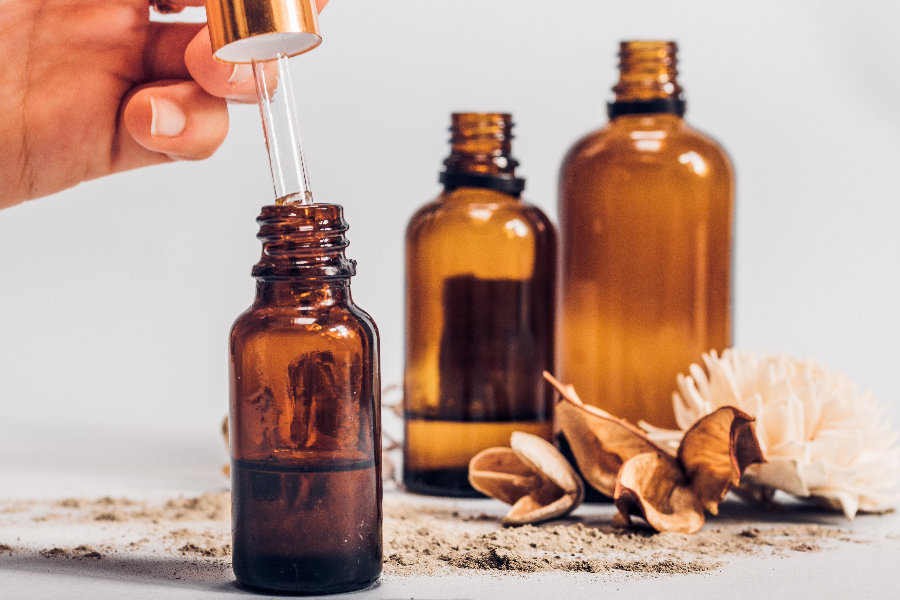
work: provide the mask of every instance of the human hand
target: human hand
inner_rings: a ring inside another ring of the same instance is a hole
[[[220,63],[213,59],[206,25],[149,22],[148,0],[0,0],[0,118],[0,208],[61,191],[84,181],[135,168],[179,160],[195,160],[209,157],[224,140],[228,127],[227,99],[240,102],[256,102],[251,66]],[[203,6],[203,0],[170,0],[170,5]],[[329,0],[315,0],[320,12]]]

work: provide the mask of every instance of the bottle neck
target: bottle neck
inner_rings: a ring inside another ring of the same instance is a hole
[[[279,289],[298,288],[336,288],[349,285],[349,278],[355,274],[355,261],[346,258],[345,250],[349,243],[345,234],[349,226],[343,218],[342,207],[335,205],[313,204],[309,205],[289,205],[265,206],[257,220],[260,226],[258,237],[263,243],[261,260],[254,266],[252,273],[261,283],[288,282],[294,286],[271,286]]]
[[[511,155],[511,146],[513,121],[510,114],[496,113],[453,113],[451,127],[451,153],[444,163],[446,170],[440,174],[440,182],[444,184],[446,191],[452,191],[460,187],[468,187],[492,189],[516,196],[520,196],[525,184],[524,179],[515,176],[515,168],[519,163]]]
[[[620,43],[619,62],[620,78],[612,89],[615,95],[614,101],[608,104],[608,113],[611,120],[621,115],[661,113],[672,114],[680,117],[684,115],[686,104],[683,97],[683,90],[677,81],[677,46],[676,42],[656,41],[630,41]]]
[[[259,306],[287,306],[301,309],[348,304],[352,302],[349,279],[339,280],[306,279],[300,280],[271,280],[259,279],[257,282],[255,304]]]

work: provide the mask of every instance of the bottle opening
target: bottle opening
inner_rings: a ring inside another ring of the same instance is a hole
[[[670,113],[682,116],[685,111],[685,102],[683,98],[683,90],[677,80],[677,44],[672,41],[626,41],[620,43],[619,60],[620,77],[613,89],[616,98],[609,105],[608,111],[611,119],[623,114],[660,113]]]
[[[520,163],[511,155],[512,128],[514,124],[510,113],[472,113],[453,113],[451,117],[451,155],[443,162],[447,169],[440,174],[440,181],[448,192],[460,187],[487,188],[518,196],[524,188],[525,180],[515,176],[515,168]]]

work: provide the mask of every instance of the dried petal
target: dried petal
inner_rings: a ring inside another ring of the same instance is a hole
[[[754,418],[731,406],[721,408],[697,421],[685,434],[678,451],[678,459],[692,490],[702,506],[712,514],[717,514],[719,504],[725,497],[730,488],[739,484],[742,473],[750,464],[765,462],[753,429]]]
[[[557,420],[571,448],[582,474],[589,484],[602,493],[612,497],[616,488],[616,477],[623,463],[634,456],[647,452],[663,451],[645,436],[641,431],[625,421],[614,417],[599,409],[583,404],[570,386],[564,386],[545,371],[544,376],[563,396],[556,406]]]
[[[513,432],[511,439],[511,448],[494,448],[483,451],[474,457],[470,463],[469,479],[473,487],[485,494],[513,505],[503,520],[503,525],[518,525],[541,522],[549,519],[561,517],[575,509],[584,499],[584,488],[581,480],[569,464],[553,445],[536,436],[520,432]]]
[[[620,514],[630,526],[630,515],[640,515],[658,532],[669,531],[677,533],[694,533],[702,528],[705,521],[703,507],[696,497],[682,474],[680,466],[674,458],[661,451],[640,454],[631,458],[624,463],[617,478],[615,490],[615,504]]]

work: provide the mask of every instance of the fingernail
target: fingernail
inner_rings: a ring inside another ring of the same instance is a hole
[[[185,114],[175,103],[161,98],[155,98],[151,96],[150,100],[152,115],[150,131],[152,136],[175,137],[179,135],[184,131],[187,121]]]
[[[227,83],[234,85],[245,81],[249,79],[253,76],[252,64],[236,64],[230,77],[227,81]]]

